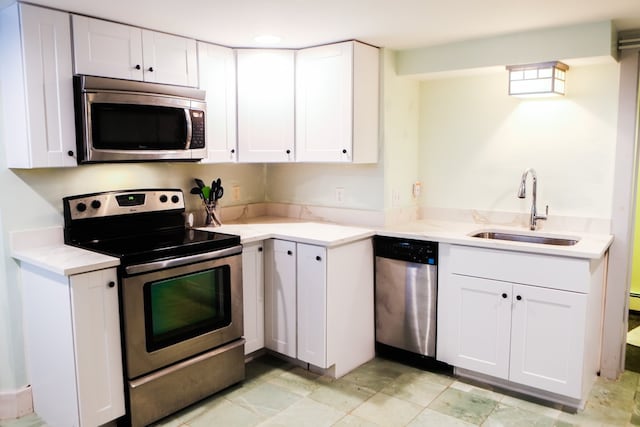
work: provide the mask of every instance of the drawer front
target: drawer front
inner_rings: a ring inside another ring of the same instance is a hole
[[[573,258],[499,250],[465,246],[451,245],[449,267],[451,273],[531,285],[582,293],[588,293],[590,282],[590,267],[589,260],[585,259]]]

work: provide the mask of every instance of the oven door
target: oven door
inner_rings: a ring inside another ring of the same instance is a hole
[[[243,331],[243,319],[241,245],[233,248],[181,258],[140,265],[126,266],[121,282],[122,307],[127,377],[131,379],[241,338]]]

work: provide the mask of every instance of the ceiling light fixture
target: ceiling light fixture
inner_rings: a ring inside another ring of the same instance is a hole
[[[271,45],[280,43],[281,39],[279,36],[278,36],[266,34],[264,35],[255,36],[254,41],[262,45]]]
[[[513,65],[505,67],[509,72],[509,95],[516,96],[532,96],[565,95],[565,85],[566,71],[570,68],[565,64],[558,61],[549,62],[521,65]]]

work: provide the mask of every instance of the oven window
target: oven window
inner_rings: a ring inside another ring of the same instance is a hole
[[[91,111],[93,147],[97,149],[130,150],[151,150],[184,149],[186,145],[187,125],[185,110],[178,108],[143,105],[92,103]]]
[[[144,284],[145,320],[147,351],[154,351],[193,337],[212,331],[231,324],[230,268],[227,264],[221,267],[182,276]]]

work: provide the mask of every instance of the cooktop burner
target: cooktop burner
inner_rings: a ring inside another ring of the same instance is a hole
[[[88,241],[75,244],[80,247],[120,258],[123,264],[129,264],[212,251],[229,247],[240,244],[239,236],[193,229],[182,229],[162,231],[145,236],[125,237],[110,239]]]
[[[151,190],[133,190],[98,193],[63,198],[65,221],[65,243],[120,258],[123,265],[209,252],[241,244],[239,236],[188,228],[184,224],[184,201],[182,191],[178,189],[153,189]]]

